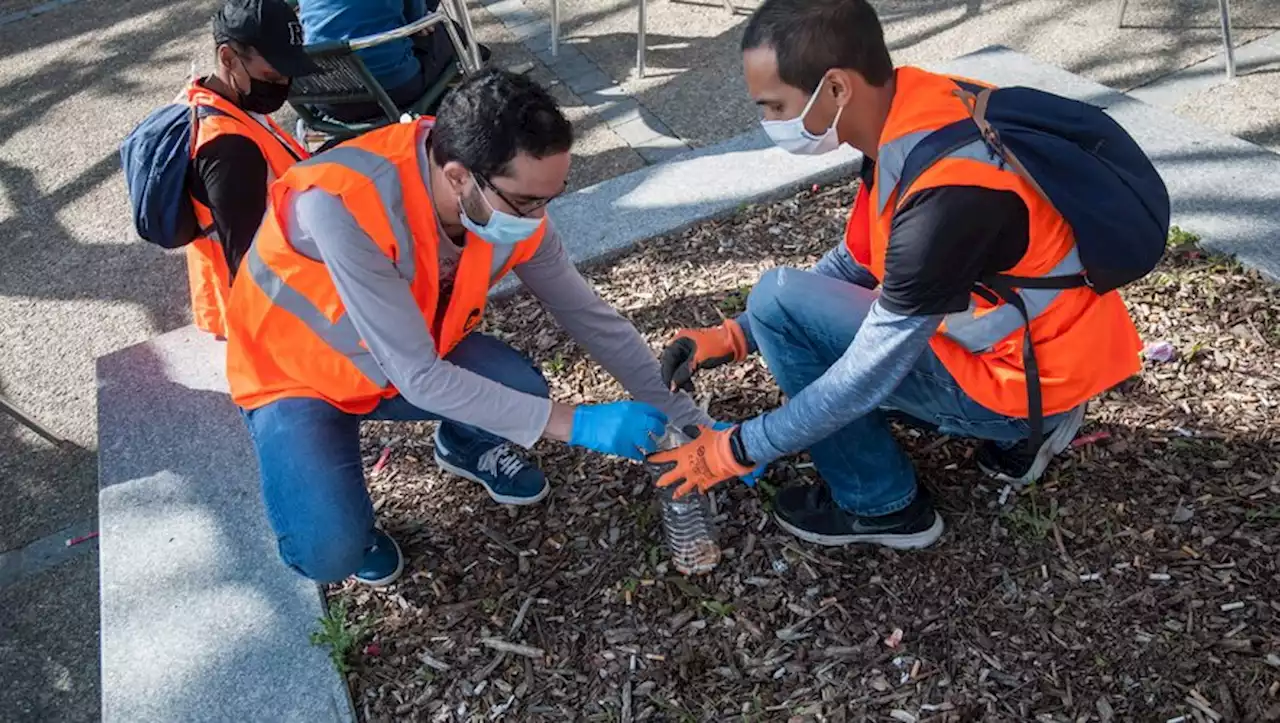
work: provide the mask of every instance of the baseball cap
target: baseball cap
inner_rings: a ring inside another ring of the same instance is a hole
[[[269,62],[277,72],[289,77],[299,77],[319,72],[320,68],[305,53],[302,27],[294,11],[282,0],[228,0],[213,18],[214,37],[216,44],[231,41],[253,48]]]

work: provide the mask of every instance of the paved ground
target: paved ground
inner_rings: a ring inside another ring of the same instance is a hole
[[[132,240],[126,198],[117,158],[118,142],[153,106],[174,96],[194,62],[207,68],[207,25],[215,0],[127,0],[112,3],[0,1],[0,259],[0,392],[86,451],[59,450],[0,419],[0,561],[9,566],[28,545],[92,523],[96,510],[93,358],[187,322],[182,260]],[[750,4],[735,0],[740,12],[730,15],[717,0],[657,0],[648,7],[648,75],[634,79],[636,5],[628,0],[573,0],[562,7],[563,43],[558,59],[546,53],[548,0],[488,0],[475,11],[478,30],[502,64],[523,67],[555,90],[580,134],[572,183],[577,188],[740,133],[757,122],[739,79],[737,44]],[[1126,91],[1208,59],[1221,49],[1214,3],[1209,0],[1130,0],[1123,28],[1116,28],[1113,0],[881,0],[887,35],[899,62],[931,63],[998,42]],[[73,548],[37,572],[0,577],[0,657],[7,686],[0,686],[0,720],[76,720],[92,718],[96,707],[96,554],[91,543]],[[1280,151],[1280,63],[1255,65],[1232,86],[1214,85],[1175,98],[1176,111]],[[1237,44],[1276,33],[1280,20],[1266,10],[1274,0],[1235,0]],[[1218,73],[1207,64],[1194,72]]]
[[[561,79],[590,105],[621,96],[632,98],[651,115],[650,134],[632,128],[612,131],[641,147],[679,143],[697,147],[748,131],[757,121],[740,76],[738,49],[746,15],[757,3],[753,0],[732,0],[739,12],[730,15],[719,0],[652,0],[648,6],[647,72],[644,78],[635,78],[637,12],[631,0],[571,0],[561,6],[562,48],[569,56]],[[1221,53],[1221,42],[1215,3],[1205,0],[1132,0],[1125,11],[1123,28],[1116,25],[1116,0],[881,0],[877,3],[896,62],[914,64],[938,62],[997,43],[1122,90],[1139,86]],[[487,11],[538,49],[546,47],[550,0],[483,0]],[[1266,12],[1270,0],[1236,0],[1232,5],[1237,46],[1280,29],[1280,18]],[[1245,106],[1205,117],[1226,131],[1270,124],[1275,106]],[[603,71],[612,88],[597,94],[587,93],[599,79],[582,76],[578,55]],[[1280,79],[1261,73],[1241,80],[1243,85],[1280,88]],[[608,114],[597,113],[580,127],[590,134],[609,121]],[[654,141],[653,131],[669,137]]]

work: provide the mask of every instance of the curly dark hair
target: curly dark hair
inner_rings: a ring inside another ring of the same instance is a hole
[[[488,68],[466,79],[447,95],[440,105],[430,137],[434,158],[440,165],[456,160],[473,173],[485,178],[506,175],[509,164],[520,151],[541,158],[569,151],[573,140],[572,127],[548,92],[528,77],[497,68]]]

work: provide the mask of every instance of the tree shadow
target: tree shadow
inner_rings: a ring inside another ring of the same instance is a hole
[[[115,149],[50,190],[40,180],[47,175],[47,160],[7,153],[0,157],[0,186],[11,210],[0,222],[0,233],[7,259],[0,273],[0,295],[38,299],[123,301],[145,309],[157,329],[172,328],[186,320],[179,289],[182,279],[179,256],[163,254],[136,239],[128,243],[86,242],[84,231],[68,227],[62,219],[70,207],[119,177],[119,161]],[[0,117],[0,138],[12,139],[50,121],[77,95],[92,94],[129,104],[127,113],[138,118],[173,96],[160,97],[140,108],[129,103],[149,87],[136,78],[140,71],[185,60],[164,48],[175,39],[190,35],[208,26],[207,2],[160,3],[156,0],[136,0],[112,6],[83,3],[40,16],[40,21],[19,22],[0,29],[6,51],[18,53],[25,42],[30,49],[60,39],[81,37],[95,31],[109,34],[95,45],[107,60],[95,61],[58,57],[0,86],[0,108],[10,109]],[[57,139],[78,151],[100,142]],[[126,217],[106,224],[110,228],[126,229]],[[143,22],[137,16],[158,13],[155,19]],[[67,128],[64,118],[50,127]]]
[[[953,57],[993,44],[1006,45],[1079,74],[1104,77],[1113,86],[1127,89],[1220,52],[1221,38],[1194,23],[1173,21],[1159,27],[1159,39],[1149,32],[1133,43],[1134,32],[1115,27],[1111,0],[1096,0],[1066,9],[1054,3],[1031,3],[1002,0],[932,0],[928,2],[889,0],[877,5],[891,50],[898,56],[922,57]],[[618,17],[634,14],[634,7],[613,4],[604,9],[594,6],[589,13],[563,18],[563,42],[577,47],[612,78],[635,91],[632,97],[690,145],[700,147],[751,129],[758,118],[735,64],[726,64],[725,58],[737,58],[745,17],[712,36],[648,33],[649,76],[639,83],[632,78],[636,39],[634,31],[591,33],[592,26],[616,26]],[[1191,0],[1179,0],[1168,7],[1146,9],[1133,2],[1131,10],[1135,18],[1152,16],[1176,18],[1185,10],[1195,19],[1215,14]],[[585,131],[613,118],[604,98],[578,92],[592,112],[577,125]],[[1255,3],[1236,3],[1240,30],[1267,28],[1253,20],[1266,16]],[[1060,40],[1075,33],[1090,34],[1073,51],[1063,51]],[[954,46],[943,45],[946,38],[955,38]],[[690,11],[707,12],[712,10],[696,7]],[[541,2],[529,6],[541,9]]]
[[[180,0],[176,3],[163,3],[156,0],[126,0],[114,3],[105,3],[78,0],[24,20],[18,20],[0,26],[0,58],[17,56],[29,51],[68,41],[88,42],[91,36],[118,24],[128,23],[134,26],[143,25],[148,14],[163,11],[165,18],[160,22],[169,27],[170,34],[161,38],[159,43],[139,44],[138,50],[154,50],[154,47],[174,38],[180,27],[207,25],[217,7],[215,0]],[[145,36],[142,40],[155,40]]]

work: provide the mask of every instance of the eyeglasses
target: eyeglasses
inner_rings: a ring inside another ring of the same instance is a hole
[[[553,200],[564,192],[567,188],[567,178],[561,191],[552,196],[520,204],[514,202],[498,187],[489,178],[476,174],[475,176],[479,184],[490,189],[510,208],[520,217],[527,217],[548,205]]]

